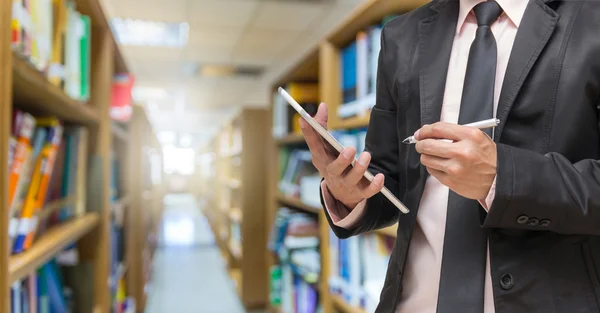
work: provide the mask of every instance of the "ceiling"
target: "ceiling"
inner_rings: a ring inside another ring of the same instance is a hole
[[[136,86],[144,88],[161,88],[163,92],[141,92],[147,99],[139,99],[145,106],[157,131],[173,131],[179,133],[193,134],[196,139],[193,145],[200,145],[213,136],[223,122],[227,120],[242,106],[266,106],[270,103],[269,85],[283,70],[296,61],[348,15],[362,0],[143,0],[102,0],[107,16],[166,22],[187,22],[189,26],[188,44],[181,48],[158,48],[123,46],[121,50],[130,70],[135,74]],[[195,65],[227,65],[259,67],[264,70],[261,76],[232,76],[220,77],[192,74]]]

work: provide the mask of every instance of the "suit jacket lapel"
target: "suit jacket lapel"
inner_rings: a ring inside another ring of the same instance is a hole
[[[421,125],[434,123],[439,121],[440,117],[448,67],[451,51],[455,35],[459,9],[459,1],[455,0],[447,0],[432,5],[431,9],[438,13],[419,22],[419,39],[418,50],[420,71],[419,76],[420,101],[421,109]]]
[[[551,36],[559,18],[558,14],[545,5],[542,1],[536,0],[529,2],[518,30],[513,46],[507,67],[502,89],[499,100],[496,117],[500,120],[500,124],[495,131],[494,141],[499,142],[507,118],[511,108],[526,78]]]

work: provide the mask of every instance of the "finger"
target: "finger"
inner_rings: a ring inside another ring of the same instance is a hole
[[[425,167],[446,173],[446,169],[448,168],[449,162],[451,162],[451,159],[440,158],[440,157],[425,154],[421,154],[421,162]]]
[[[346,174],[343,181],[348,186],[356,186],[360,181],[363,177],[371,160],[371,155],[367,152],[363,152],[359,157],[353,168]]]
[[[338,176],[343,174],[346,169],[350,166],[354,157],[356,153],[356,149],[352,147],[345,147],[336,159],[327,166],[327,171],[329,174]]]
[[[324,103],[320,103],[317,113],[314,118],[317,122],[327,129],[328,115],[328,109],[326,104]]]
[[[323,158],[328,155],[326,152],[325,147],[320,135],[300,116],[299,121],[300,127],[310,151],[314,158]]]
[[[480,132],[478,129],[472,127],[459,125],[451,123],[443,122],[438,122],[431,125],[425,125],[420,129],[416,131],[414,135],[415,139],[419,140],[423,140],[428,138],[435,139],[446,139],[455,141],[459,141],[468,138],[472,137],[477,131]]]
[[[436,139],[424,139],[418,141],[415,146],[417,152],[421,154],[425,154],[438,157],[445,158],[452,158],[457,152],[459,148],[456,143],[449,142]]]
[[[449,175],[441,171],[431,168],[428,167],[426,168],[429,174],[430,174],[438,180],[439,182],[448,187],[449,183]]]
[[[368,186],[363,189],[362,192],[362,196],[365,198],[370,198],[381,191],[384,185],[384,178],[385,178],[383,174],[379,173],[373,179]]]

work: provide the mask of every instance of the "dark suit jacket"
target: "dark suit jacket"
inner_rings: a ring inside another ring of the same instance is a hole
[[[497,115],[501,122],[495,133],[498,155],[497,183],[494,203],[480,225],[488,230],[496,313],[559,313],[600,312],[600,160],[600,121],[599,117],[600,91],[600,1],[555,1],[531,0],[528,5],[516,36],[501,93]],[[399,142],[410,135],[421,126],[439,121],[446,76],[458,12],[458,0],[436,0],[389,22],[383,28],[377,87],[377,102],[372,111],[365,148],[373,155],[370,171],[387,175],[385,183],[412,211],[404,216],[380,193],[368,200],[368,212],[353,229],[338,228],[327,217],[336,236],[346,238],[399,222],[396,244],[390,262],[377,313],[393,313],[400,297],[404,267],[427,174],[413,145],[404,145]],[[466,312],[456,307],[456,313]],[[469,282],[457,281],[457,285]]]

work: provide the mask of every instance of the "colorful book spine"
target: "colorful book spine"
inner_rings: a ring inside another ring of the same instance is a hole
[[[82,101],[87,101],[90,99],[91,59],[91,21],[90,17],[85,15],[81,15],[81,22],[82,32],[80,42],[80,52],[81,58],[80,67],[80,95],[79,99]]]
[[[9,188],[8,192],[9,200],[9,206],[10,208],[13,204],[19,181],[22,177],[21,175],[23,166],[26,162],[31,149],[30,144],[31,137],[33,134],[35,126],[35,119],[29,114],[25,113],[21,122],[20,128],[14,154],[14,158],[9,175]]]
[[[13,243],[18,231],[19,222],[24,204],[28,191],[28,187],[31,181],[32,173],[36,165],[36,161],[41,152],[43,146],[46,140],[47,134],[46,129],[37,127],[33,140],[33,149],[28,158],[27,163],[26,161],[21,174],[23,179],[19,180],[19,184],[17,187],[14,203],[10,208],[9,223],[9,247],[13,247]]]
[[[47,146],[48,152],[47,150],[45,161],[42,165],[41,172],[42,177],[40,182],[39,193],[36,197],[36,201],[33,214],[33,224],[25,239],[24,246],[25,250],[29,249],[33,243],[36,234],[39,221],[38,214],[41,210],[45,202],[47,192],[49,188],[49,184],[53,170],[56,154],[62,138],[63,129],[56,119],[54,125],[51,129],[53,132],[48,145]]]
[[[66,36],[67,18],[67,9],[65,0],[53,0],[53,26],[54,32],[52,40],[52,46],[50,66],[48,73],[48,78],[52,84],[62,87],[63,85],[65,75],[64,62],[64,52],[63,50],[65,45],[64,41]]]
[[[62,137],[62,127],[56,119],[38,119],[38,126],[43,127],[48,127],[49,132],[48,139],[37,160],[36,165],[22,211],[13,250],[14,253],[20,253],[31,246],[37,225],[37,213],[43,205],[45,200],[52,171],[56,152],[59,143]],[[49,121],[50,124],[45,124]]]

